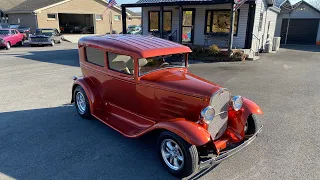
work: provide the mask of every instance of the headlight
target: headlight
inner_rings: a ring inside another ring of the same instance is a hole
[[[201,115],[207,123],[208,123],[213,120],[215,115],[215,111],[212,106],[209,106],[205,108],[201,111]]]
[[[0,37],[0,43],[5,43],[4,39],[1,39]]]
[[[241,96],[237,95],[238,96],[233,96],[231,100],[232,106],[235,111],[237,111],[241,109],[243,104],[243,100]]]

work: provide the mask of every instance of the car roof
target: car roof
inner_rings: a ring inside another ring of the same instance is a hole
[[[121,34],[117,35],[113,34],[112,35],[94,36],[85,36],[79,40],[79,45],[84,44],[90,44],[104,48],[111,49],[115,49],[121,51],[125,51],[134,53],[139,55],[140,57],[145,58],[149,57],[165,55],[181,53],[188,53],[192,51],[189,47],[170,41],[152,36],[135,35]]]

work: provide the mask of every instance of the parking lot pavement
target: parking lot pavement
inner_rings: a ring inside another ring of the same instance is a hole
[[[155,152],[156,137],[151,136],[134,139],[128,139],[96,120],[84,120],[78,116],[73,106],[69,105],[71,94],[72,77],[80,74],[76,44],[63,43],[54,47],[14,47],[10,51],[0,50],[0,172],[0,179],[94,179],[174,179],[162,166]],[[233,94],[240,94],[253,100],[259,104],[265,113],[263,117],[264,127],[263,131],[253,143],[242,151],[217,166],[191,176],[190,179],[309,179],[320,179],[320,138],[320,123],[319,119],[320,109],[319,93],[320,81],[320,63],[319,48],[297,47],[287,47],[276,54],[263,55],[260,60],[252,62],[214,63],[210,64],[196,64],[190,65],[190,71],[200,76],[230,89]]]

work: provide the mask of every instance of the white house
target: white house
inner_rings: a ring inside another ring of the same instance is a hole
[[[206,46],[215,44],[221,47],[228,47],[229,41],[231,11],[235,0],[171,0],[140,0],[133,4],[122,4],[122,12],[125,12],[126,8],[133,7],[142,7],[142,29],[144,35],[153,35],[157,36],[181,43],[187,44],[204,45]],[[235,14],[234,29],[234,35],[232,47],[237,48],[249,49],[255,52],[265,48],[266,41],[268,37],[273,38],[275,30],[277,17],[280,9],[274,6],[273,0],[249,0],[238,9]]]
[[[281,8],[281,11],[278,17],[275,35],[277,36],[281,36],[281,44],[316,44],[320,45],[320,0],[307,0],[295,2],[287,0],[277,0],[277,6]]]

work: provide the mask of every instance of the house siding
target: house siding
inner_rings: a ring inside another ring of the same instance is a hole
[[[8,23],[11,24],[20,24],[27,27],[30,27],[32,32],[33,32],[37,29],[36,16],[34,14],[28,13],[21,13],[17,14],[9,14],[8,17]]]
[[[200,45],[204,45],[204,41],[205,37],[204,33],[205,23],[205,16],[206,10],[231,9],[231,4],[221,4],[217,5],[207,5],[185,6],[182,7],[186,9],[191,8],[195,8],[195,15],[194,38],[194,44]],[[249,5],[247,4],[241,5],[240,12],[238,30],[237,36],[234,36],[233,48],[244,48],[247,28],[247,22]],[[144,20],[143,25],[143,35],[149,35],[148,28],[148,11],[159,11],[161,7],[143,7],[142,10],[142,19]],[[164,10],[172,10],[172,32],[177,30],[179,38],[181,36],[178,31],[179,21],[179,10],[172,6],[164,7]],[[220,40],[215,40],[213,39],[208,41],[209,45],[215,44],[219,46],[225,46],[225,42]]]
[[[305,4],[302,4],[294,10],[293,11],[290,16],[291,19],[319,19],[320,21],[320,13],[316,11],[309,6]],[[284,9],[281,9],[281,11],[279,15],[278,16],[276,28],[275,35],[280,37],[281,35],[281,31],[282,23],[283,19],[288,19],[289,17],[288,11]],[[317,41],[320,41],[320,23],[319,25],[317,37]],[[306,10],[301,11],[300,8],[304,8]]]

